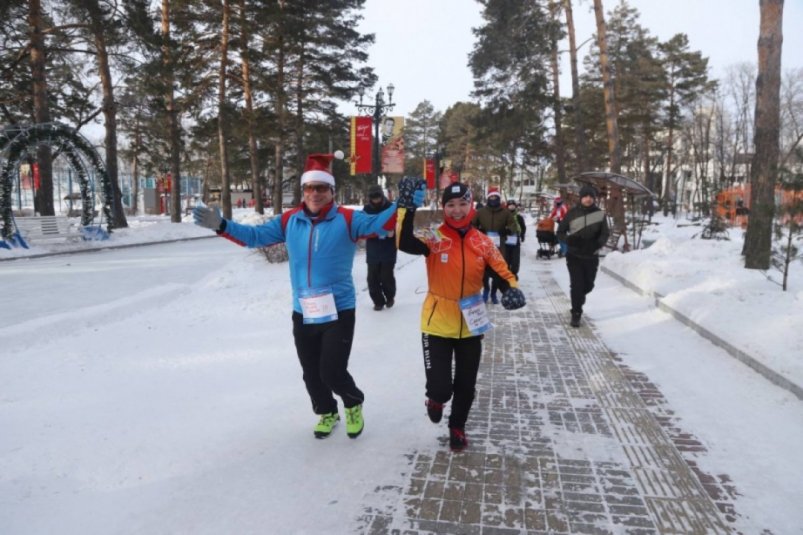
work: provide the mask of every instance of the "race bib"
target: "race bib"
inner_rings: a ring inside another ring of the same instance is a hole
[[[518,244],[518,235],[514,234],[512,235],[508,235],[505,242],[507,246],[508,245],[514,246]]]
[[[459,305],[465,321],[471,333],[475,335],[481,334],[489,330],[493,327],[489,320],[486,307],[480,294],[477,294],[472,296],[466,297],[460,300]]]
[[[307,324],[324,323],[334,321],[338,319],[338,315],[334,298],[331,288],[314,288],[310,289],[302,289],[299,293],[299,301],[302,309],[303,317],[303,322]]]
[[[492,241],[495,246],[498,247],[500,246],[501,242],[500,234],[497,232],[488,232],[487,235]]]

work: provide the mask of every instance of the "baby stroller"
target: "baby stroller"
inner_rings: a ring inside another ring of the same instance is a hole
[[[539,221],[536,226],[536,236],[538,241],[539,247],[537,254],[537,258],[544,258],[548,260],[555,254],[558,241],[554,229],[555,224],[553,220],[547,217]]]

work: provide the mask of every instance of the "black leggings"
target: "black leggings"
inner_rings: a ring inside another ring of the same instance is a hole
[[[443,404],[453,398],[449,420],[449,427],[464,429],[475,395],[475,388],[482,348],[482,335],[462,339],[446,338],[423,333],[422,340],[426,378],[426,394],[428,398]],[[452,377],[452,363],[453,359],[455,367],[454,377]]]
[[[362,403],[364,399],[363,392],[359,390],[347,369],[353,338],[355,322],[355,310],[338,311],[338,320],[331,322],[316,324],[304,324],[302,314],[293,311],[293,334],[298,356],[303,372],[303,379],[311,400],[313,411],[317,414],[324,414],[338,411],[338,406],[333,393],[341,397],[347,409]]]

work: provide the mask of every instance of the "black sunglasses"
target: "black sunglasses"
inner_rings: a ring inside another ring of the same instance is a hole
[[[305,192],[310,192],[325,193],[330,190],[330,186],[327,184],[304,184],[303,188]]]

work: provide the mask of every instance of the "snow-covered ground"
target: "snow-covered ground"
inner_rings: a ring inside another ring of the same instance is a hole
[[[0,533],[350,533],[364,501],[377,485],[398,482],[409,450],[436,449],[444,428],[430,424],[422,412],[423,389],[417,315],[426,285],[422,261],[400,253],[396,274],[400,290],[395,308],[377,313],[371,310],[361,253],[355,261],[355,279],[359,290],[357,327],[350,368],[366,396],[366,432],[357,440],[348,440],[343,429],[324,442],[312,439],[313,417],[292,343],[287,264],[267,264],[262,256],[217,238],[95,253],[0,262],[4,306],[0,310]],[[736,507],[748,526],[762,526],[777,534],[803,533],[803,458],[803,403],[658,310],[653,303],[602,274],[585,310],[608,345],[631,367],[648,375],[659,387],[685,428],[701,440],[709,452],[698,461],[707,473],[731,475],[741,495]],[[671,219],[651,228],[652,247],[639,252],[608,255],[603,264],[643,288],[660,293],[671,305],[803,385],[803,265],[794,265],[788,293],[761,273],[741,268],[740,233],[732,231],[730,243],[689,239],[699,228],[677,226]],[[139,243],[208,235],[202,228],[152,217],[131,219],[131,227],[89,246]],[[536,283],[526,273],[536,261],[534,232],[530,231],[523,260],[522,287]],[[569,287],[563,261],[550,261],[559,284]],[[40,246],[25,252],[0,250],[0,259],[48,251]],[[236,213],[239,219],[256,220],[247,210]]]

